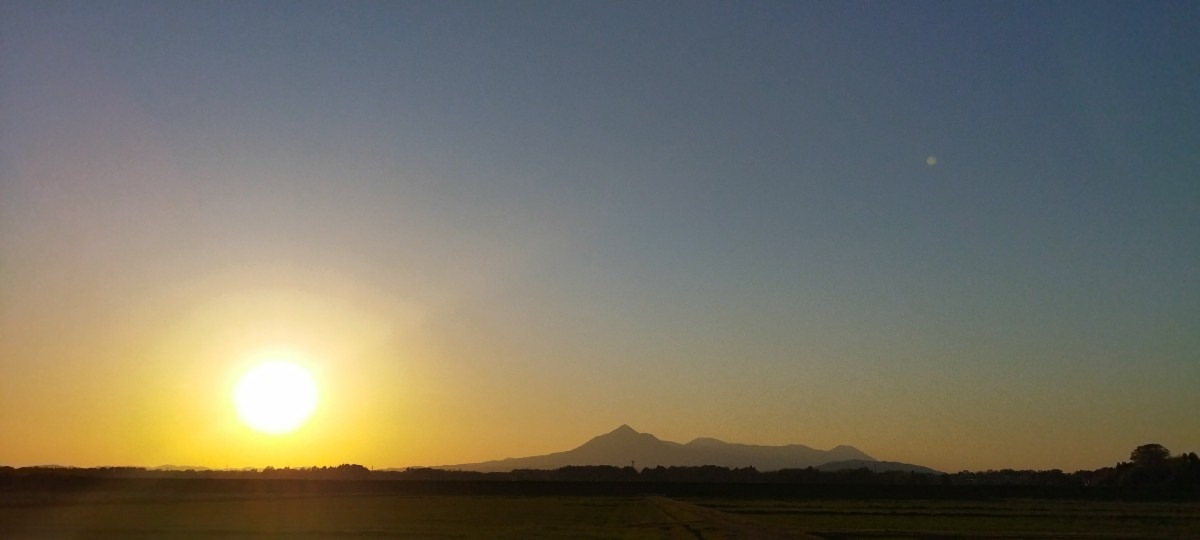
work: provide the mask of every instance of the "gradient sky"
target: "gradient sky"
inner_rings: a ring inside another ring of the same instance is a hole
[[[757,444],[853,445],[879,459],[913,462],[941,469],[1090,468],[1114,464],[1140,443],[1158,442],[1175,451],[1200,451],[1200,4],[1194,2],[430,2],[6,2],[0,3],[0,464],[274,466],[355,463],[378,467],[469,462],[566,450],[623,423],[672,441],[704,436]],[[316,373],[324,399],[306,428],[281,438],[259,435],[238,423],[229,397],[237,376],[265,351],[288,349]]]

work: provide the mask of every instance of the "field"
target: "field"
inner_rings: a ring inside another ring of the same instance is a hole
[[[672,498],[657,496],[589,496],[419,495],[384,493],[299,494],[90,492],[76,493],[0,492],[0,538],[41,539],[108,539],[419,538],[564,538],[671,539],[791,538],[1005,538],[1200,538],[1200,502],[1129,502],[1053,500],[971,500],[967,501]]]
[[[791,532],[805,532],[813,536],[830,539],[963,538],[1200,538],[1200,503],[1072,501],[1068,500],[934,501],[907,501],[886,500],[864,501],[786,501],[708,500],[699,502],[703,507],[765,526]]]

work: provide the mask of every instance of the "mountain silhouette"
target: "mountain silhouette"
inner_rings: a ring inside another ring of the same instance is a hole
[[[697,438],[685,444],[661,440],[649,433],[640,433],[626,424],[612,431],[593,438],[575,449],[538,456],[504,459],[480,463],[445,465],[437,468],[491,472],[505,472],[517,469],[555,469],[568,466],[596,465],[627,466],[634,464],[637,468],[663,466],[690,466],[713,465],[733,468],[752,467],[764,471],[792,468],[814,467],[833,462],[883,463],[851,446],[842,445],[829,450],[819,450],[803,445],[765,446],[730,443],[712,438]]]
[[[836,461],[822,464],[814,468],[822,471],[831,472],[840,470],[866,468],[876,472],[890,472],[894,471],[922,473],[923,474],[944,474],[939,471],[922,466],[898,462],[864,460],[857,459],[853,460]]]
[[[201,471],[213,470],[207,467],[200,466],[182,465],[166,464],[149,469],[149,470],[162,471],[186,471],[188,470]]]

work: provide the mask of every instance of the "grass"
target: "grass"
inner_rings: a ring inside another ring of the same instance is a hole
[[[1082,537],[1091,538],[1187,538],[1200,536],[1200,504],[1049,500],[956,501],[802,501],[702,500],[693,502],[764,525],[791,531],[802,531],[825,538],[934,538],[938,537],[1019,538]]]
[[[686,539],[753,538],[805,533],[829,539],[897,538],[1183,538],[1200,536],[1200,503],[1131,503],[1076,501],[863,501],[694,499],[685,501],[642,497],[593,497],[417,496],[378,494],[348,495],[234,495],[226,494],[151,496],[116,493],[95,493],[72,496],[7,493],[0,497],[0,538],[55,539],[107,539],[420,538],[446,539],[475,538]]]
[[[130,538],[467,538],[661,538],[670,533],[671,523],[663,521],[655,508],[643,499],[611,498],[495,497],[433,496],[418,497],[373,495],[365,496],[307,497],[240,497],[179,499],[166,501],[93,499],[63,504],[39,505],[13,505],[0,509],[0,537],[125,539]]]

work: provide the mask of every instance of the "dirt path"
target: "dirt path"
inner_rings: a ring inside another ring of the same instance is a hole
[[[716,510],[664,497],[649,497],[648,499],[667,517],[698,540],[728,540],[755,539],[772,540],[819,539],[819,537],[784,530],[753,522]]]

